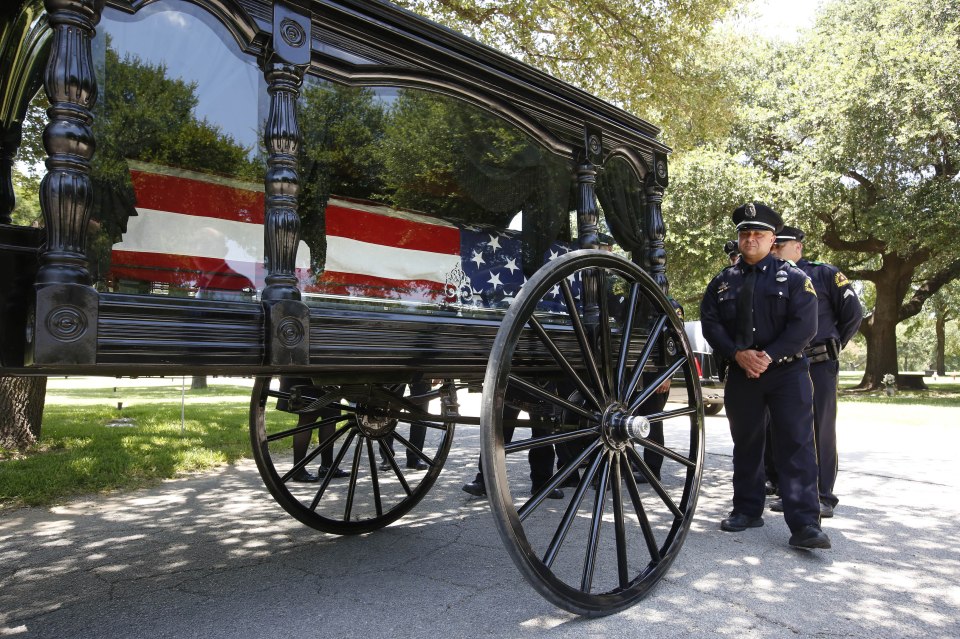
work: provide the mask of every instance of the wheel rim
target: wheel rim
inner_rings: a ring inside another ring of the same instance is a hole
[[[300,384],[282,391],[278,378],[262,377],[256,380],[251,398],[250,430],[254,456],[262,479],[276,501],[290,514],[308,526],[333,534],[361,534],[384,527],[406,514],[426,495],[440,473],[451,445],[457,413],[456,388],[448,382],[439,388],[404,397],[403,385],[324,385]],[[330,471],[315,482],[295,481],[302,468],[317,474],[318,466],[326,459]],[[294,463],[293,440],[309,431],[311,439],[304,458]],[[419,427],[425,432],[423,448],[414,445],[412,431]],[[408,449],[415,461],[428,465],[426,470],[408,467]],[[338,468],[350,474],[337,479],[333,471]]]
[[[693,518],[703,464],[703,408],[692,352],[680,322],[666,297],[643,271],[621,257],[598,251],[576,251],[553,261],[530,278],[506,315],[495,340],[485,378],[481,420],[483,463],[489,498],[501,538],[522,575],[548,600],[577,614],[602,615],[626,608],[642,598],[665,573],[676,557]],[[532,496],[525,452],[559,443],[576,445],[576,453]],[[678,376],[683,380],[685,402],[650,411],[650,399],[663,380]],[[504,406],[510,404],[552,416],[552,434],[532,436],[532,427],[544,418],[504,419]],[[643,459],[643,450],[657,451],[664,457],[660,482]],[[662,421],[667,445],[655,446],[644,430],[654,421]],[[576,473],[581,477],[575,488],[564,488],[564,499],[547,499],[548,493]],[[586,308],[576,299],[578,292],[588,299],[591,287],[608,293],[595,296],[599,303]],[[517,427],[514,442],[504,445],[503,425]],[[635,466],[648,482],[637,484],[631,471]]]

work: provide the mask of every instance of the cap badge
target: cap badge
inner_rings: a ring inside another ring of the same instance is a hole
[[[754,203],[751,202],[746,205],[745,212],[745,217],[749,219],[755,218],[757,214],[756,209]]]

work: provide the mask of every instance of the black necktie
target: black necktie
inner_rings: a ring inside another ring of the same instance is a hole
[[[753,300],[756,277],[756,269],[749,265],[743,265],[744,279],[737,301],[737,317],[736,346],[737,350],[745,350],[754,347],[754,333]]]

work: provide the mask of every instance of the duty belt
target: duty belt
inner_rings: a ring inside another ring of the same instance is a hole
[[[826,343],[810,346],[804,349],[803,354],[807,356],[811,364],[837,359],[830,351]]]
[[[773,361],[772,364],[774,366],[778,366],[783,365],[799,360],[804,356],[805,352],[797,353],[796,354],[781,358]]]

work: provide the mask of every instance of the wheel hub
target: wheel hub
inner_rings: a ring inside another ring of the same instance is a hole
[[[612,404],[607,408],[602,419],[601,434],[605,443],[610,449],[623,450],[631,440],[638,441],[649,436],[650,428],[650,422],[645,416],[631,415],[621,404]]]
[[[366,412],[361,412],[363,407],[359,406],[356,415],[357,423],[359,428],[364,435],[373,438],[382,438],[392,434],[397,425],[397,420],[387,416],[377,409],[373,409]]]

